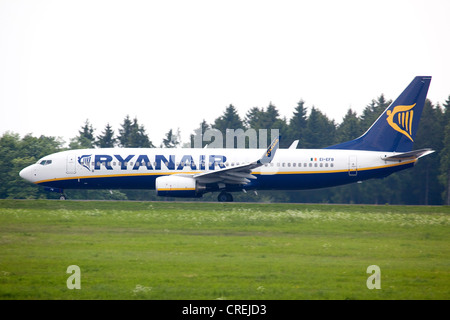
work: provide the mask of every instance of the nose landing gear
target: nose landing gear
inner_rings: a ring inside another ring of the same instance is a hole
[[[64,194],[64,190],[60,188],[55,188],[48,187],[44,188],[45,191],[54,192],[60,193],[59,201],[60,200],[66,200],[67,198],[68,197]]]

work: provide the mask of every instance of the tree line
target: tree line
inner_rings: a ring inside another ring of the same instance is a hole
[[[437,152],[419,160],[414,169],[402,171],[383,179],[366,181],[362,183],[323,189],[300,191],[259,192],[257,197],[251,193],[234,196],[237,201],[295,202],[381,204],[416,204],[429,205],[450,204],[450,95],[443,105],[431,103],[427,98],[414,145],[414,149],[431,148]],[[266,107],[254,107],[248,110],[242,119],[233,105],[227,106],[222,114],[211,123],[203,120],[192,134],[189,142],[182,144],[179,129],[170,129],[158,146],[163,148],[186,147],[194,147],[194,136],[210,129],[219,130],[225,139],[227,129],[256,129],[278,129],[281,136],[280,148],[289,147],[294,140],[299,140],[298,148],[321,148],[356,138],[363,134],[388,106],[391,102],[382,95],[368,103],[360,116],[350,108],[340,124],[330,119],[319,109],[314,106],[308,108],[302,99],[297,103],[290,118],[281,117],[275,105],[271,103]],[[48,154],[65,150],[64,142],[61,138],[44,136],[34,137],[30,134],[21,138],[17,133],[7,132],[0,137],[0,198],[53,198],[57,196],[22,180],[18,175],[19,171],[26,166],[36,162],[40,158]],[[97,136],[88,118],[78,131],[78,135],[70,139],[68,149],[121,147],[148,148],[156,147],[137,118],[132,119],[127,115],[116,133],[109,123]],[[151,200],[156,199],[155,191],[129,190],[108,191],[102,190],[90,190],[76,191],[67,190],[68,196],[73,199],[112,199]],[[203,140],[201,148],[210,142]],[[204,195],[207,200],[214,196]]]

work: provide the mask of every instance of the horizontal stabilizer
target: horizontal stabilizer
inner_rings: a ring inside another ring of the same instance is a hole
[[[434,152],[434,150],[427,148],[425,149],[421,149],[408,152],[402,153],[387,157],[383,157],[382,159],[386,161],[397,161],[413,159],[417,159],[421,157],[425,156]]]

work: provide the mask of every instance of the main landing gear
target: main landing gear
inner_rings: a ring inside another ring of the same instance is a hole
[[[233,202],[233,198],[231,194],[224,191],[222,191],[218,196],[218,201],[221,202]]]

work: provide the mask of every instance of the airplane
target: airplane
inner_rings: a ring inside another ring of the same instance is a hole
[[[320,149],[296,149],[298,141],[294,141],[288,149],[279,148],[280,137],[275,138],[267,149],[262,154],[262,149],[198,148],[115,148],[68,150],[46,156],[19,172],[21,177],[37,185],[44,186],[46,190],[59,192],[61,201],[65,199],[64,189],[156,189],[157,195],[164,197],[202,197],[205,193],[218,192],[218,202],[233,202],[232,192],[267,190],[298,190],[322,188],[354,183],[374,178],[382,178],[398,171],[413,167],[420,158],[435,151],[428,148],[417,150],[412,149],[426,97],[431,80],[431,76],[417,76],[400,95],[381,115],[364,134],[353,140]]]

